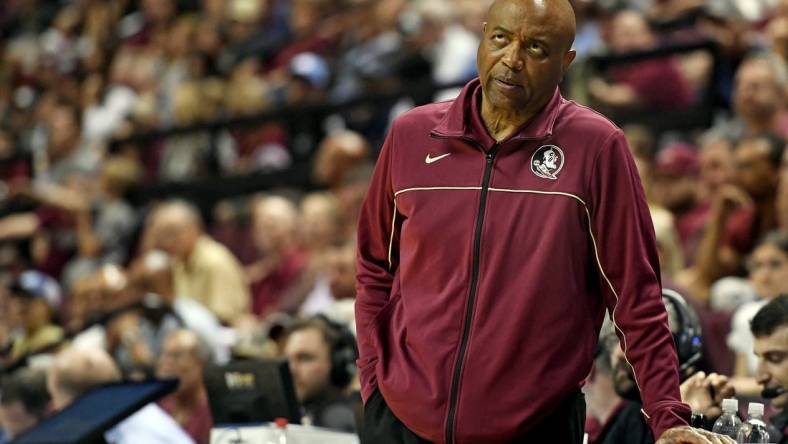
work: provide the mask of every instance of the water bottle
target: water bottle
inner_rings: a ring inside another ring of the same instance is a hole
[[[728,399],[723,399],[722,406],[723,413],[715,422],[712,429],[713,432],[736,439],[738,431],[742,424],[740,419],[737,414],[738,408],[738,400],[732,398]]]
[[[285,418],[276,418],[274,422],[274,428],[268,438],[265,442],[265,444],[288,444],[287,434],[287,430],[288,420]]]
[[[737,442],[746,444],[753,443],[769,443],[769,436],[766,425],[763,420],[764,405],[760,403],[750,403],[748,406],[748,419],[741,427],[737,435]]]

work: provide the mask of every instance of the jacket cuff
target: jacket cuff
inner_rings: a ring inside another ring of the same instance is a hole
[[[641,412],[644,416],[653,433],[657,441],[665,431],[671,428],[685,426],[689,426],[692,412],[689,406],[683,403],[675,401],[662,401],[650,406],[649,411],[642,410]]]

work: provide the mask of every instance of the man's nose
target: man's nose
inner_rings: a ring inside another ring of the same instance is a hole
[[[521,51],[521,44],[516,41],[509,45],[503,58],[502,59],[503,64],[513,71],[517,72],[521,71],[524,67],[525,62],[522,56]]]

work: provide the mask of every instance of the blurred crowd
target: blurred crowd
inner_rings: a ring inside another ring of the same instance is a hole
[[[0,3],[0,361],[6,370],[0,401],[0,430],[10,437],[46,416],[62,398],[62,379],[84,377],[78,363],[104,369],[91,384],[126,378],[181,375],[179,391],[159,405],[198,443],[207,442],[210,414],[199,374],[204,365],[240,358],[289,356],[300,401],[308,414],[318,398],[353,391],[353,382],[329,389],[331,333],[298,322],[321,313],[353,331],[355,284],[355,223],[383,133],[394,116],[415,104],[408,99],[347,113],[335,113],[296,129],[284,119],[208,130],[208,124],[280,110],[316,105],[339,104],[370,95],[403,91],[420,86],[455,86],[476,76],[476,53],[488,0],[6,0]],[[788,290],[788,160],[783,161],[788,129],[788,0],[576,0],[578,62],[562,86],[565,95],[614,116],[645,110],[643,121],[623,126],[649,197],[661,254],[663,284],[684,294],[705,324],[703,369],[732,376],[738,393],[757,393],[749,321],[767,301]],[[219,202],[209,208],[170,196],[139,200],[131,197],[145,185],[209,179],[222,188],[221,178],[254,172],[287,171],[297,157],[309,159],[315,189],[279,188]],[[711,93],[712,125],[668,130],[650,125],[649,117],[689,109]],[[717,53],[699,50],[636,60],[598,71],[594,57],[623,56],[695,41],[711,41]],[[317,368],[299,369],[305,350],[287,354],[289,339],[306,327],[321,333],[299,339],[323,361]],[[133,135],[176,128],[170,135],[136,140]],[[453,89],[435,88],[434,100],[451,97]]]

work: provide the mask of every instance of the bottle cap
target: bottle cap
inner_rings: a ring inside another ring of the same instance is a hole
[[[727,398],[729,399],[724,399],[722,403],[722,410],[725,412],[737,412],[738,410],[738,400],[734,398]]]
[[[751,402],[748,406],[748,414],[751,416],[763,416],[764,412],[764,405],[760,403]]]
[[[279,428],[286,428],[288,424],[288,420],[285,418],[279,417],[274,420],[275,425]]]

